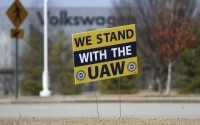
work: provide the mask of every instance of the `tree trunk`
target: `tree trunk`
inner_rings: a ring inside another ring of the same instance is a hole
[[[156,77],[156,83],[158,86],[159,95],[160,94],[162,94],[162,86],[161,81],[159,77]]]
[[[172,66],[172,62],[169,62],[168,67],[168,73],[167,77],[166,90],[166,94],[169,95],[170,94],[171,82]]]

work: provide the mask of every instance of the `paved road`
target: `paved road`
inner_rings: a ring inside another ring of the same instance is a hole
[[[17,118],[21,117],[30,118],[34,117],[37,118],[75,118],[75,117],[84,118],[88,117],[92,118],[96,118],[97,116],[97,110],[96,103],[49,103],[51,104],[45,103],[47,104],[0,104],[0,118]],[[122,117],[125,118],[200,118],[200,103],[122,103],[121,108],[122,106]],[[98,103],[100,118],[117,118],[119,115],[119,104],[117,103]]]

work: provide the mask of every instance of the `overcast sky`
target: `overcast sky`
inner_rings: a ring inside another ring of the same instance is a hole
[[[117,0],[49,0],[49,6],[58,7],[110,7],[112,6],[112,2]],[[25,7],[40,6],[42,7],[43,5],[43,1],[45,0],[20,0]],[[0,0],[0,8],[5,7],[9,7],[12,3],[13,2],[15,1],[13,0]],[[200,4],[200,0],[197,0],[197,3]]]
[[[112,6],[112,1],[114,0],[49,0],[49,6],[54,6],[63,7],[61,6],[70,7],[108,7]],[[38,6],[43,6],[43,0],[20,0],[23,5],[27,7]],[[14,0],[0,0],[0,7],[7,7],[11,5]]]

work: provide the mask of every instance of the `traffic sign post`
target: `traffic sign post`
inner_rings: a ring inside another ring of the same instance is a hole
[[[11,37],[16,39],[15,50],[15,74],[14,72],[15,76],[15,97],[17,100],[18,96],[18,40],[19,38],[23,38],[24,34],[24,30],[22,29],[18,29],[19,27],[23,22],[28,15],[27,11],[25,9],[19,0],[15,0],[8,10],[7,11],[7,15],[15,27],[15,29],[11,29]]]

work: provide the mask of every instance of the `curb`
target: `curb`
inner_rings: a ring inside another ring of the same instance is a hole
[[[44,97],[30,96],[26,96],[28,97],[21,96],[17,99],[14,99],[14,97],[8,97],[10,98],[3,97],[5,98],[0,98],[0,104],[11,104],[30,103],[89,103],[96,102],[96,99],[94,95],[77,95],[73,96],[58,96]],[[141,96],[125,95],[121,95],[121,102],[130,103],[200,103],[200,97],[196,96],[183,96],[185,97],[179,96],[156,96],[149,97],[147,96]],[[119,96],[115,95],[99,95],[98,94],[97,99],[99,103],[112,103],[119,102]]]

